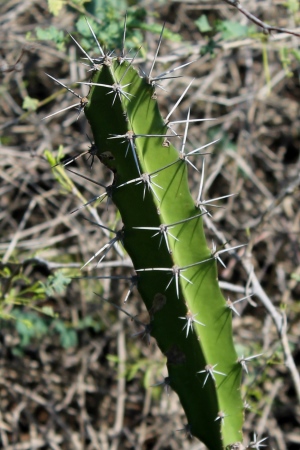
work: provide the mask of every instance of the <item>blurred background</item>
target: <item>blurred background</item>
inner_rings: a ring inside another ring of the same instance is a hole
[[[145,322],[148,315],[136,290],[131,285],[133,269],[124,249],[112,249],[96,268],[97,257],[81,271],[82,266],[115,235],[83,219],[100,220],[112,230],[121,225],[119,212],[102,198],[80,207],[102,193],[102,188],[66,170],[68,168],[105,185],[111,184],[112,175],[91,152],[92,136],[86,118],[74,108],[55,113],[79,102],[87,93],[86,87],[76,83],[90,78],[83,54],[70,37],[69,32],[91,56],[99,54],[86,23],[86,16],[106,51],[122,49],[124,16],[127,10],[126,50],[131,56],[142,43],[136,65],[146,70],[150,69],[163,23],[166,23],[162,44],[154,69],[155,76],[193,60],[197,61],[173,74],[181,77],[165,80],[157,93],[162,116],[166,117],[188,84],[194,80],[181,102],[172,115],[172,120],[184,120],[190,107],[192,119],[216,119],[190,124],[187,144],[191,150],[218,139],[207,151],[204,175],[201,160],[195,156],[193,162],[200,171],[190,171],[191,192],[197,200],[201,175],[205,177],[203,199],[208,200],[236,193],[216,203],[220,208],[208,208],[213,217],[206,220],[208,242],[218,239],[217,245],[229,240],[231,246],[247,243],[250,266],[228,255],[224,257],[227,267],[220,268],[219,276],[224,295],[234,301],[246,295],[253,272],[267,299],[286,317],[289,344],[296,366],[300,366],[300,249],[299,244],[300,222],[299,172],[300,166],[300,37],[275,31],[268,35],[236,9],[221,0],[186,1],[58,0],[1,0],[0,5],[0,254],[0,447],[7,450],[64,449],[69,450],[149,450],[204,449],[203,444],[185,435],[186,420],[176,394],[165,389],[161,383],[166,375],[165,360],[152,338],[149,345],[138,326],[108,300]],[[295,383],[285,365],[281,342],[272,318],[258,297],[237,304],[233,320],[234,338],[238,354],[247,357],[263,354],[252,359],[241,390],[248,408],[245,417],[245,443],[253,440],[254,431],[260,438],[267,437],[265,449],[294,450],[300,449],[300,410]],[[300,11],[298,0],[245,0],[242,5],[254,15],[269,24],[300,32]],[[71,88],[77,95],[68,92],[48,77],[46,72]]]

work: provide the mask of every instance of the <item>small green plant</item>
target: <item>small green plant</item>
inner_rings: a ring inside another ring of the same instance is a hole
[[[45,283],[41,281],[32,281],[30,277],[26,276],[24,272],[25,265],[20,263],[10,263],[6,264],[2,264],[0,268],[0,318],[8,318],[13,317],[6,311],[17,306],[23,306],[50,316],[55,316],[53,309],[47,306],[39,306],[42,302],[52,295],[57,294],[61,294],[65,290],[71,279],[65,276],[62,272],[58,271],[48,277]]]
[[[150,360],[146,358],[140,358],[132,362],[127,362],[126,365],[124,375],[128,381],[132,380],[136,376],[138,372],[142,372],[143,376],[143,384],[146,389],[151,385],[151,381],[155,372],[156,378],[158,374],[161,375],[165,365],[165,363],[160,361],[159,362]],[[108,355],[107,358],[108,360],[116,365],[120,363],[119,357],[115,355]],[[151,386],[158,386],[164,383],[159,383],[156,385]]]
[[[75,327],[59,318],[52,306],[45,304],[48,299],[57,295],[62,295],[70,282],[71,278],[65,276],[63,272],[57,271],[47,277],[46,282],[38,281],[32,281],[31,277],[24,275],[24,264],[18,263],[9,263],[1,267],[0,274],[1,283],[0,286],[0,321],[2,326],[15,328],[20,340],[19,344],[13,350],[14,354],[22,356],[24,349],[34,341],[39,341],[47,335],[59,334],[60,340],[60,344],[65,348],[71,347],[77,345],[77,331],[85,328],[90,327],[97,331],[101,328],[101,324],[93,319],[92,316],[87,316],[78,322]]]
[[[15,328],[20,340],[19,344],[14,347],[13,352],[17,355],[22,356],[26,347],[33,343],[39,343],[47,336],[58,336],[60,345],[64,348],[76,347],[78,344],[78,333],[82,330],[89,328],[94,330],[95,332],[99,332],[102,328],[101,322],[88,315],[83,319],[77,322],[76,325],[72,324],[67,321],[58,318],[57,315],[51,314],[48,308],[48,315],[46,307],[44,307],[39,314],[37,311],[28,311],[18,308],[14,308],[10,314],[10,319],[13,320]]]
[[[66,1],[62,0],[48,0],[49,11],[55,16],[59,16],[66,2],[71,9],[81,12],[80,13],[74,24],[75,32],[75,37],[80,36],[81,45],[88,51],[92,51],[94,47],[94,42],[93,37],[86,26],[85,15],[89,14],[90,18],[89,21],[96,36],[100,36],[100,43],[110,48],[120,48],[122,44],[122,38],[123,18],[127,8],[127,34],[126,38],[127,46],[133,50],[138,48],[143,37],[143,31],[148,31],[158,34],[160,33],[160,26],[156,23],[149,24],[145,19],[147,14],[146,9],[137,5],[128,9],[128,6],[126,0],[95,0],[91,1],[83,0]],[[45,28],[37,27],[35,31],[35,35],[30,32],[26,36],[29,41],[39,40],[52,41],[59,51],[65,51],[66,43],[70,41],[70,36],[62,30],[52,24],[51,26]],[[166,30],[166,38],[175,41],[181,41],[180,35],[169,30]]]

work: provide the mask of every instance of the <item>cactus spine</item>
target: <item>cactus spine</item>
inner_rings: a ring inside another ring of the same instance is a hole
[[[117,235],[131,258],[137,275],[137,287],[149,313],[149,323],[145,331],[155,338],[161,350],[167,358],[168,382],[177,393],[187,416],[189,433],[203,441],[210,450],[222,450],[242,441],[243,407],[240,390],[242,365],[237,356],[232,339],[231,310],[220,291],[217,278],[217,261],[219,254],[208,247],[203,229],[201,204],[196,204],[190,193],[187,167],[190,162],[185,148],[189,119],[188,115],[184,138],[180,140],[172,133],[159,112],[155,92],[156,80],[146,75],[140,76],[130,61],[123,57],[114,57],[104,53],[97,41],[101,54],[96,60],[89,57],[93,70],[88,97],[81,100],[81,105],[90,124],[99,159],[114,172],[114,183],[105,190],[120,211],[124,225]],[[181,142],[179,152],[169,141]],[[201,148],[188,154],[201,154]]]

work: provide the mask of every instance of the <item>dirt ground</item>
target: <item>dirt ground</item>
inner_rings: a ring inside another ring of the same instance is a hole
[[[68,214],[99,193],[99,186],[71,173],[64,185],[59,182],[45,156],[45,149],[57,156],[61,145],[66,158],[88,151],[90,131],[84,116],[71,109],[42,121],[48,115],[77,102],[78,98],[62,91],[44,72],[51,74],[83,96],[86,91],[74,83],[87,77],[77,46],[69,39],[65,49],[58,49],[53,42],[32,39],[37,27],[53,27],[72,33],[79,13],[73,6],[64,7],[58,16],[50,15],[46,0],[1,0],[0,5],[0,131],[0,242],[2,283],[0,345],[0,447],[9,450],[84,450],[148,450],[205,449],[201,443],[186,436],[184,414],[176,394],[157,386],[166,374],[164,358],[152,339],[149,346],[131,320],[96,296],[95,292],[121,306],[129,287],[128,278],[133,274],[130,260],[111,250],[97,269],[79,270],[109,239],[103,231],[84,219],[98,217],[113,230],[120,220],[113,205],[91,203],[89,209]],[[217,120],[197,123],[189,128],[189,143],[193,149],[219,138],[206,158],[204,199],[212,199],[232,193],[237,194],[221,201],[222,208],[211,208],[213,219],[205,218],[208,240],[229,241],[231,245],[248,244],[237,256],[225,258],[227,268],[220,268],[219,275],[224,294],[233,301],[247,295],[254,284],[261,294],[236,305],[239,313],[233,317],[234,338],[239,355],[262,355],[252,360],[243,382],[242,393],[248,406],[245,416],[245,442],[252,440],[255,431],[268,450],[295,450],[300,449],[300,411],[295,377],[287,366],[286,338],[297,370],[300,366],[300,196],[299,192],[300,154],[300,38],[278,31],[267,37],[255,26],[256,34],[228,39],[220,31],[214,36],[217,44],[212,52],[202,51],[209,42],[206,34],[199,31],[195,22],[204,13],[210,23],[231,21],[250,26],[246,17],[222,1],[200,1],[140,2],[148,11],[145,21],[148,26],[166,21],[166,27],[181,38],[180,42],[166,40],[162,46],[155,69],[158,73],[193,59],[198,60],[180,72],[181,78],[167,80],[157,93],[162,115],[166,115],[191,80],[195,80],[173,116],[174,120],[184,119],[190,106],[192,118],[213,118]],[[280,0],[244,0],[243,5],[262,20],[287,28],[300,30],[300,14]],[[35,283],[46,282],[58,269],[70,277],[114,275],[115,279],[75,279],[59,293],[48,292],[46,298],[39,299]],[[108,185],[112,177],[96,158],[92,166],[87,154],[70,165],[73,170]],[[150,67],[159,35],[145,31],[145,60],[138,62]],[[125,308],[142,320],[148,316],[137,293],[134,289]],[[35,312],[28,306],[51,307],[57,316],[51,318]],[[193,171],[190,178],[192,194],[197,198],[200,176]],[[275,323],[278,317],[286,319],[286,333],[280,338]],[[38,109],[24,110],[24,100],[28,97],[38,100]],[[273,318],[265,302],[275,307]],[[6,319],[14,311],[15,319]]]

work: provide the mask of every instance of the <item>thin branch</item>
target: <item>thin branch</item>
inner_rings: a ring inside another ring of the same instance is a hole
[[[253,266],[250,260],[250,254],[248,258],[243,258],[241,261],[245,270],[251,278],[251,282],[253,295],[257,296],[271,316],[274,323],[281,341],[283,352],[285,365],[289,371],[291,376],[299,403],[300,403],[300,376],[295,362],[293,358],[287,334],[287,318],[284,311],[279,311],[274,306],[271,300],[266,294],[253,270]]]
[[[264,33],[269,35],[272,31],[276,31],[282,33],[286,33],[295,36],[300,37],[300,33],[285,28],[281,28],[276,26],[269,25],[258,18],[247,10],[240,4],[239,0],[222,0],[225,2],[229,5],[234,7],[240,11],[243,14],[251,21],[258,26],[262,28]]]

